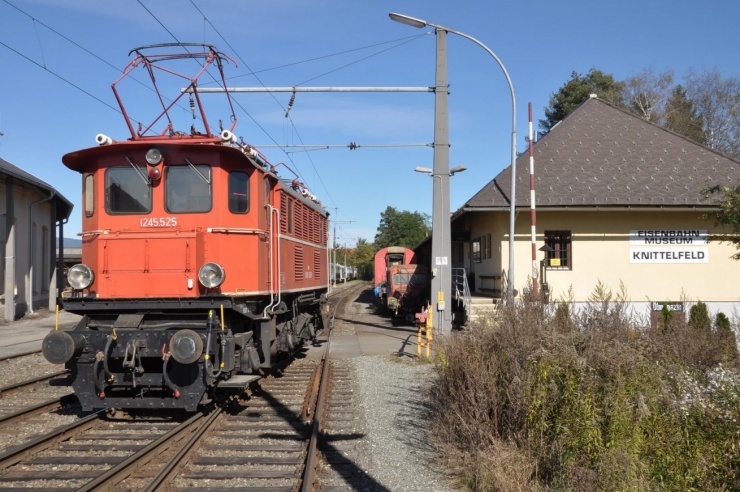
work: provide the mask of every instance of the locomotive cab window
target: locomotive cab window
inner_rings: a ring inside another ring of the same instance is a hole
[[[106,190],[106,208],[108,213],[115,214],[130,214],[147,213],[152,210],[152,197],[151,188],[146,177],[146,169],[143,165],[135,167],[119,167],[109,168],[106,172],[105,186]]]
[[[165,174],[165,209],[171,213],[188,213],[209,212],[212,207],[212,189],[211,170],[210,166],[201,164],[195,165],[188,164],[184,165],[172,165],[167,167]]]
[[[91,217],[94,212],[94,179],[92,174],[85,175],[83,183],[84,183],[84,197],[85,217]]]
[[[249,176],[247,173],[239,171],[229,172],[228,187],[228,201],[229,211],[233,213],[247,213],[249,210]]]

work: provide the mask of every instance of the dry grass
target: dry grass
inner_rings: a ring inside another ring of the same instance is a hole
[[[693,326],[685,321],[669,319],[657,330],[637,326],[625,309],[624,292],[614,295],[597,285],[588,307],[574,314],[568,303],[545,305],[531,298],[507,305],[498,321],[488,320],[442,341],[438,351],[438,378],[432,390],[433,439],[448,467],[456,472],[462,487],[473,491],[565,490],[740,490],[740,445],[740,382],[735,341],[725,330]]]

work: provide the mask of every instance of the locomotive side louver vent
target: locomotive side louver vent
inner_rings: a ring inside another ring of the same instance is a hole
[[[303,213],[304,205],[296,201],[295,206],[295,237],[302,239],[304,235],[305,225]]]
[[[319,244],[320,240],[320,232],[319,225],[320,219],[319,221],[320,216],[317,214],[312,214],[312,230],[311,241],[315,244]]]
[[[288,202],[290,200],[286,194],[281,194],[280,205],[280,233],[285,234],[289,233],[289,229],[288,225],[290,220],[292,220],[291,214],[290,214]]]
[[[307,206],[303,205],[301,209],[303,217],[304,229],[300,237],[301,239],[306,241],[310,241],[311,237],[311,229],[313,225],[311,219],[311,215],[312,217],[311,211]]]
[[[321,253],[318,251],[314,251],[314,277],[316,278],[320,278],[321,276]]]
[[[304,265],[303,248],[300,246],[296,246],[295,251],[295,281],[302,281],[304,278]]]

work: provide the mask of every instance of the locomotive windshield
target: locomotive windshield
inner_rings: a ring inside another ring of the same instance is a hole
[[[165,207],[168,212],[174,213],[207,212],[211,210],[212,202],[211,168],[207,165],[189,165],[168,166],[165,175]]]
[[[135,167],[116,167],[106,170],[106,190],[107,212],[112,213],[130,214],[137,213],[149,213],[152,209],[152,198],[151,189],[146,178],[146,170],[144,166]]]

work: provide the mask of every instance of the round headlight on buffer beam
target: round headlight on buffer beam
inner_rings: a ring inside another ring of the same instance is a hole
[[[200,283],[207,288],[215,288],[221,285],[225,279],[225,272],[222,266],[214,262],[207,263],[200,268],[198,276]]]
[[[76,264],[69,269],[67,276],[69,284],[75,289],[86,289],[94,282],[94,274],[91,268],[84,264]]]
[[[201,338],[194,330],[184,329],[177,332],[171,339],[169,344],[170,352],[175,360],[182,364],[189,364],[197,361],[203,352],[203,342]]]

